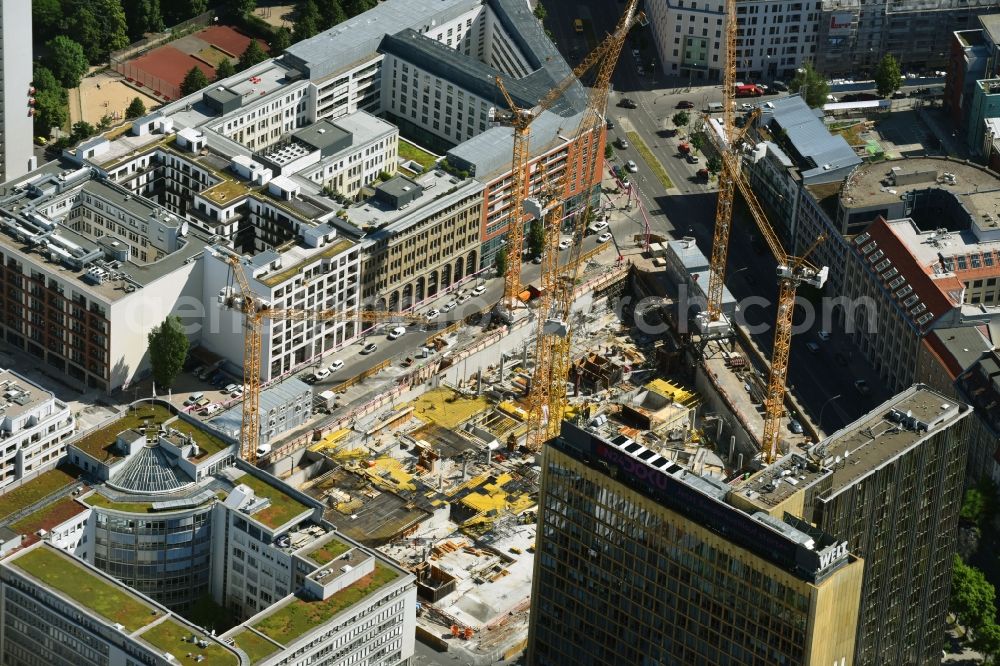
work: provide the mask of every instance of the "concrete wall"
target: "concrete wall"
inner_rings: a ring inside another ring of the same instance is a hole
[[[0,54],[2,69],[1,87],[3,99],[0,133],[2,140],[2,155],[0,181],[5,181],[25,175],[34,160],[32,144],[33,130],[33,118],[28,115],[29,108],[28,101],[33,74],[31,57],[32,51],[32,18],[31,3],[23,0],[4,0],[0,6]]]
[[[737,416],[734,410],[721,392],[719,387],[707,373],[704,366],[700,365],[696,367],[695,380],[695,389],[703,400],[703,415],[709,412],[715,413],[721,417],[723,425],[719,439],[719,455],[725,459],[728,454],[728,448],[731,437],[735,436],[735,454],[731,465],[736,465],[738,461],[738,455],[742,453],[744,457],[743,462],[745,466],[757,454],[757,443]]]

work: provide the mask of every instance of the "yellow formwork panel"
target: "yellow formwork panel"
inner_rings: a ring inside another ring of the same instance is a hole
[[[666,380],[660,379],[656,379],[646,384],[644,388],[659,394],[685,406],[691,407],[701,401],[696,393],[689,391]]]
[[[439,388],[427,392],[417,398],[412,402],[413,414],[423,421],[434,424],[447,429],[454,429],[475,415],[488,409],[489,404],[485,397],[466,397],[448,388]]]

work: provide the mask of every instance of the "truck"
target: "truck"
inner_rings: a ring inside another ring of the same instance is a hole
[[[754,84],[746,84],[736,86],[735,94],[737,98],[750,97],[761,97],[764,93],[763,89]]]

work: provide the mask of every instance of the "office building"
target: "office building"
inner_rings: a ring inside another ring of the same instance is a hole
[[[968,446],[967,485],[984,478],[991,478],[995,483],[1000,483],[1000,405],[1000,353],[995,348],[985,352],[957,378],[956,387],[959,397],[969,402],[974,407],[974,417],[969,419]]]
[[[977,24],[977,16],[996,12],[996,7],[986,0],[945,0],[931,4],[913,0],[882,2],[870,5],[859,0],[821,0],[816,16],[819,28],[815,58],[815,68],[829,76],[872,76],[881,58],[888,53],[893,54],[904,72],[920,72],[946,69],[950,56],[952,32],[974,28]]]
[[[34,168],[36,160],[34,155],[32,138],[35,134],[33,124],[33,73],[31,56],[33,52],[31,4],[14,0],[3,0],[0,4],[0,66],[2,70],[0,77],[0,98],[3,102],[0,112],[0,183],[22,176]]]
[[[864,562],[850,553],[841,541],[791,516],[775,517],[762,510],[747,512],[730,502],[736,490],[720,480],[695,474],[622,435],[609,439],[565,422],[560,436],[547,444],[542,464],[542,482],[528,649],[528,662],[540,666],[548,664],[777,664],[849,664],[854,650]]]
[[[38,526],[0,566],[0,589],[4,610],[0,646],[4,664],[82,664],[104,655],[106,663],[274,665],[308,663],[394,665],[407,662],[413,651],[416,591],[412,575],[346,538],[322,518],[324,504],[235,459],[236,442],[207,431],[163,402],[149,401],[136,403],[70,445],[67,459],[83,471],[80,486],[69,488],[14,526]],[[208,631],[185,618],[194,607],[217,606],[216,617],[230,613],[233,621]]]
[[[965,128],[969,120],[969,109],[976,82],[983,79],[990,79],[1000,75],[1000,63],[997,58],[998,46],[1000,42],[1000,15],[987,14],[978,16],[978,27],[956,31],[951,35],[950,55],[946,77],[944,105],[953,124],[959,128]]]
[[[846,542],[849,550],[864,559],[864,577],[853,657],[847,661],[860,666],[876,666],[939,663],[949,599],[954,539],[962,495],[966,460],[969,407],[921,385],[914,385],[800,454],[792,453],[740,484],[739,503],[775,516],[787,511]]]
[[[67,439],[72,436],[75,428],[75,420],[68,405],[55,397],[52,393],[33,383],[12,370],[0,370],[0,441],[3,447],[3,452],[0,458],[0,488],[53,467],[65,453]]]
[[[737,79],[749,81],[792,80],[797,67],[816,58],[819,24],[812,3],[741,0],[736,7],[739,30],[736,48]],[[651,3],[646,9],[658,53],[666,74],[686,78],[691,81],[722,81],[725,62],[725,4],[714,1],[671,0],[663,3]]]

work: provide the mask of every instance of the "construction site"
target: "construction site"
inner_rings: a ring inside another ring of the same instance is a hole
[[[433,352],[403,370],[396,368],[337,389],[337,394],[365,389],[370,397],[363,405],[338,394],[330,416],[313,425],[309,436],[276,447],[257,461],[257,367],[244,367],[249,394],[243,405],[242,455],[323,503],[326,519],[344,534],[391,557],[416,575],[418,587],[417,635],[424,643],[465,656],[468,663],[488,663],[516,656],[526,645],[533,570],[541,456],[565,419],[611,440],[623,437],[648,449],[647,453],[700,474],[730,481],[746,478],[786,452],[819,436],[806,420],[793,429],[789,418],[795,407],[785,391],[792,303],[799,282],[821,287],[826,275],[801,257],[786,257],[738,166],[742,134],[736,134],[728,102],[718,147],[723,159],[712,257],[702,256],[692,244],[644,234],[585,258],[579,251],[594,213],[593,202],[568,212],[557,195],[560,183],[534,188],[537,198],[529,197],[528,131],[531,122],[588,68],[597,64],[588,110],[577,132],[603,137],[609,80],[629,29],[643,18],[631,1],[615,31],[533,110],[519,109],[497,79],[511,112],[503,119],[514,129],[513,171],[515,219],[531,217],[544,221],[544,248],[536,296],[524,304],[519,263],[507,268],[503,299],[495,308],[431,334],[426,345]],[[733,202],[738,188],[778,262],[781,292],[773,358],[765,358],[731,320],[734,304],[724,284]],[[599,159],[591,160],[592,177],[610,204],[601,208],[605,228],[632,209],[630,188]],[[254,327],[264,316],[238,271],[241,295],[233,300],[250,322],[246,358],[252,362],[260,350]],[[692,311],[684,294],[705,285],[701,306]],[[728,48],[735,44],[735,7],[731,3]],[[568,249],[559,243],[568,224],[575,240]],[[521,246],[521,225],[512,225],[510,243]],[[735,73],[727,70],[725,88],[732,95]],[[393,314],[367,313],[374,322]]]

